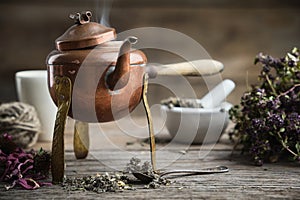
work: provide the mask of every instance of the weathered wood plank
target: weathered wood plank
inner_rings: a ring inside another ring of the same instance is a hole
[[[99,198],[108,199],[209,199],[291,199],[300,199],[300,169],[298,164],[292,163],[286,163],[266,164],[262,167],[254,167],[247,161],[237,155],[230,157],[230,151],[211,151],[207,159],[201,160],[197,158],[199,152],[195,150],[191,150],[165,168],[170,169],[178,169],[189,168],[193,169],[221,165],[227,165],[230,169],[230,173],[199,176],[183,176],[170,179],[175,182],[168,186],[164,186],[158,189],[152,190],[139,189],[134,191],[126,191],[119,193],[113,193],[97,194],[92,192],[66,191],[58,186],[45,187],[32,191],[16,190],[6,191],[0,186],[1,199],[67,199],[95,199]],[[95,175],[93,174],[109,171],[114,171],[114,167],[124,167],[123,163],[129,160],[130,156],[122,156],[110,151],[96,151],[91,153],[86,160],[76,160],[72,151],[66,151],[66,176],[72,176]],[[158,161],[159,162],[170,163],[173,152],[165,151],[165,158]],[[143,159],[148,159],[147,151],[134,151]],[[114,161],[115,166],[113,167],[105,165],[105,161]],[[101,155],[102,159],[94,159],[93,154]],[[144,187],[139,184],[138,188]],[[117,166],[117,161],[120,161]]]
[[[115,193],[111,193],[97,194],[92,192],[74,191],[65,191],[59,186],[43,187],[37,190],[32,191],[28,191],[16,189],[9,191],[5,191],[2,183],[0,186],[0,199],[92,199],[203,199],[300,199],[300,168],[299,164],[293,163],[284,163],[266,164],[262,167],[254,167],[251,162],[237,153],[232,154],[232,147],[225,133],[219,143],[214,146],[204,145],[194,145],[190,146],[176,143],[168,144],[169,140],[164,140],[167,135],[165,131],[164,133],[159,135],[159,139],[157,151],[157,160],[158,168],[163,168],[160,170],[185,169],[196,169],[224,165],[229,167],[230,172],[223,174],[216,174],[201,176],[173,176],[169,178],[174,182],[169,186],[164,186],[158,189],[149,190],[143,189],[143,185],[137,185],[135,191],[126,191]],[[72,123],[68,123],[67,131],[65,135],[66,147],[66,168],[65,175],[69,177],[81,177],[87,175],[94,175],[98,173],[113,172],[123,170],[125,166],[129,161],[131,157],[135,156],[144,161],[150,161],[149,146],[141,141],[122,133],[113,123],[102,125],[100,132],[96,125],[92,125],[91,133],[92,143],[88,157],[83,160],[76,160],[73,150],[72,143]],[[98,138],[96,142],[94,137]]]

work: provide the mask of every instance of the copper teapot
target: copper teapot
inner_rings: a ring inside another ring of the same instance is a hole
[[[55,41],[56,45],[56,49],[49,54],[47,58],[48,82],[52,99],[57,103],[57,98],[55,92],[55,76],[65,76],[70,78],[73,87],[72,94],[72,103],[69,110],[69,116],[78,120],[88,122],[106,122],[118,119],[130,112],[139,104],[142,94],[142,82],[145,71],[145,65],[147,61],[145,54],[139,50],[132,50],[130,46],[138,40],[134,37],[130,37],[123,41],[113,41],[116,37],[115,29],[106,27],[100,24],[94,22],[90,22],[91,12],[87,11],[76,15],[72,15],[76,22],[76,24],[72,26],[61,36]],[[90,113],[96,112],[96,117]],[[76,114],[73,112],[76,108]]]
[[[208,75],[218,73],[224,68],[221,62],[210,60],[201,60],[195,64],[201,67],[195,68],[187,62],[174,64],[162,67],[158,70],[152,67],[146,67],[147,58],[142,51],[131,49],[131,45],[137,42],[137,38],[133,37],[129,37],[123,41],[115,41],[116,37],[115,29],[106,27],[98,23],[90,22],[91,16],[91,12],[88,11],[69,16],[75,20],[75,25],[71,26],[63,35],[56,39],[56,50],[52,51],[47,57],[48,81],[51,97],[57,105],[57,99],[55,89],[55,76],[65,76],[70,78],[73,87],[72,92],[72,103],[69,110],[69,116],[75,119],[86,122],[106,122],[122,118],[134,109],[139,104],[142,95],[143,77],[146,73],[168,75],[193,75],[191,76]]]
[[[75,25],[71,26],[68,30],[55,41],[56,47],[47,57],[48,83],[50,94],[53,100],[58,107],[55,124],[52,146],[52,161],[51,166],[53,182],[58,183],[63,180],[64,172],[64,128],[67,116],[68,115],[79,122],[83,123],[78,130],[82,128],[82,131],[74,131],[74,150],[77,158],[85,158],[88,151],[88,145],[84,145],[83,141],[88,139],[88,134],[87,123],[92,122],[107,122],[119,119],[131,112],[143,100],[148,123],[150,140],[151,162],[154,170],[155,168],[155,142],[150,110],[146,96],[147,90],[147,79],[148,75],[154,77],[158,74],[165,75],[187,75],[191,76],[208,75],[219,73],[224,68],[221,62],[210,60],[202,60],[198,61],[192,65],[188,62],[168,65],[158,67],[154,66],[150,67],[146,66],[147,60],[145,55],[142,51],[131,48],[132,44],[137,43],[137,38],[133,37],[129,37],[123,41],[116,41],[116,34],[115,29],[106,27],[100,24],[90,21],[92,13],[87,11],[69,16],[75,20]],[[200,65],[196,69],[194,65]]]

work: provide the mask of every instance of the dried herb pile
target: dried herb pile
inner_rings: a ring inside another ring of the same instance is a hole
[[[153,181],[151,182],[147,185],[145,185],[145,188],[154,188],[152,189],[158,188],[162,185],[168,185],[171,183],[170,180],[167,179],[163,177],[161,177],[153,171],[152,167],[150,163],[151,162],[145,161],[143,164],[140,159],[133,157],[127,165],[126,170],[125,168],[124,173],[127,173],[140,172],[147,175],[151,177],[153,177]]]
[[[20,186],[25,189],[36,189],[45,185],[51,185],[51,182],[40,182],[43,180],[48,178],[50,169],[50,154],[42,149],[38,151],[33,150],[26,152],[15,144],[9,134],[4,134],[0,136],[0,181],[6,183],[5,188],[8,190],[16,186]],[[144,188],[157,188],[163,185],[169,185],[170,181],[164,178],[162,178],[153,172],[152,168],[149,162],[142,163],[140,159],[136,158],[132,158],[123,172],[117,173],[108,173],[98,174],[94,176],[87,176],[79,178],[77,177],[65,178],[62,187],[67,190],[72,191],[78,190],[87,191],[92,191],[97,193],[112,192],[119,192],[125,190],[133,190],[137,189],[132,184],[140,184],[137,180],[133,180],[132,172],[138,171],[154,177],[152,182],[144,186]]]
[[[82,191],[92,191],[97,193],[112,192],[120,192],[124,190],[136,190],[135,185],[140,184],[137,180],[133,180],[129,173],[136,172],[141,172],[155,177],[152,182],[144,186],[144,188],[149,189],[153,189],[158,188],[162,185],[169,185],[170,181],[164,178],[160,177],[154,173],[150,164],[148,161],[142,163],[140,159],[136,158],[132,158],[128,164],[123,172],[110,174],[108,173],[98,174],[94,176],[77,177],[69,178],[65,178],[65,179],[62,185],[64,189],[71,191],[81,190]]]
[[[50,164],[50,154],[42,149],[37,152],[32,150],[27,152],[17,146],[12,140],[12,135],[4,134],[0,136],[0,181],[6,183],[5,188],[8,190],[16,186],[20,186],[26,189],[36,189],[44,185],[51,185],[51,183],[43,182],[39,182],[42,180],[47,178],[49,174]]]
[[[114,173],[116,174],[103,173],[105,174],[98,174],[94,176],[87,176],[79,178],[77,177],[69,178],[65,178],[63,183],[62,186],[65,190],[74,191],[80,190],[83,191],[90,191],[98,193],[111,192],[116,192],[124,190],[132,190],[133,188],[132,186],[128,184],[128,177],[122,174]]]
[[[281,158],[288,156],[293,160],[300,162],[300,73],[299,50],[295,48],[285,56],[281,58],[274,58],[271,56],[260,53],[255,59],[255,64],[261,63],[262,68],[259,77],[259,83],[243,94],[241,100],[241,104],[236,106],[230,110],[230,117],[236,124],[231,135],[232,138],[238,137],[238,143],[243,145],[243,151],[250,154],[255,164],[260,166],[266,161],[275,162]]]
[[[203,108],[203,106],[194,99],[187,99],[175,97],[172,97],[165,99],[161,101],[161,104],[164,105],[168,106],[168,108],[178,107],[191,108]]]

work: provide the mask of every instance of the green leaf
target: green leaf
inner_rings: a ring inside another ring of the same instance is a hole
[[[297,49],[299,48],[295,47],[292,49],[292,53],[294,53],[294,54],[300,51]]]
[[[290,59],[296,62],[297,62],[297,58],[291,54],[289,53],[287,54]]]
[[[281,127],[279,131],[280,133],[285,132],[285,128],[283,127],[282,128]]]

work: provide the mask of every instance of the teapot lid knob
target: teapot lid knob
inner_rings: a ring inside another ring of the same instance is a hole
[[[89,23],[92,15],[93,14],[89,11],[84,11],[84,12],[72,14],[69,15],[70,18],[74,20],[76,24],[82,24]]]
[[[95,22],[90,22],[92,14],[90,11],[85,11],[80,13],[72,14],[69,17],[74,20],[75,20],[75,24],[69,28],[66,32],[56,39],[55,44],[56,42],[56,48],[61,51],[72,50],[86,48],[95,46],[115,39],[116,35],[115,29],[107,27]]]

